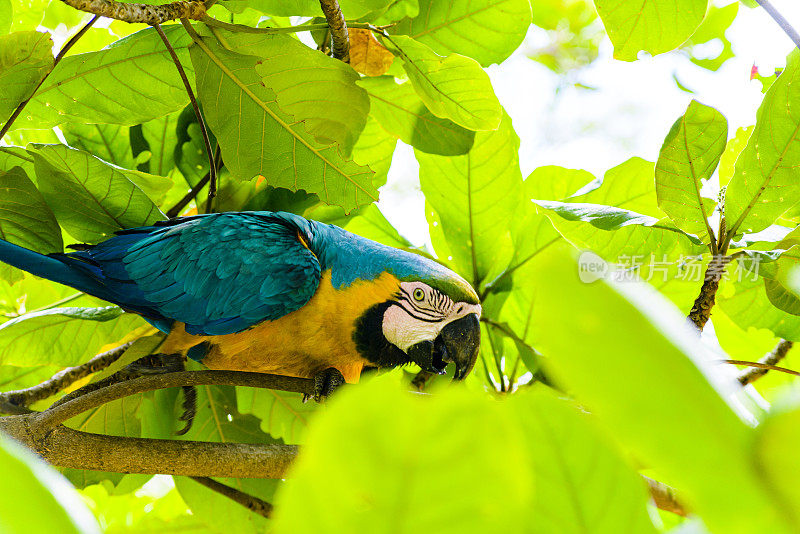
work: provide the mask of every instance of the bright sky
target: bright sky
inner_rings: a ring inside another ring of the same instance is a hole
[[[740,127],[753,124],[762,97],[760,82],[750,80],[751,67],[755,64],[764,75],[783,65],[794,44],[762,9],[749,9],[741,5],[737,18],[727,33],[736,57],[729,60],[715,73],[696,66],[680,53],[669,53],[628,63],[612,59],[612,46],[606,37],[601,44],[599,58],[588,68],[579,73],[575,81],[598,89],[594,91],[565,86],[557,95],[555,90],[562,81],[552,71],[527,57],[530,50],[545,43],[542,30],[532,29],[520,49],[501,65],[488,68],[495,91],[510,116],[521,140],[520,161],[524,178],[537,166],[552,165],[585,169],[597,175],[633,156],[655,161],[664,138],[673,122],[684,112],[690,100],[694,98],[721,111],[729,121],[729,137]],[[410,147],[399,143],[387,184],[381,191],[380,209],[393,224],[416,245],[423,245],[429,241],[424,215],[424,199],[419,188],[418,167]],[[772,0],[773,4],[796,28],[800,29],[800,0]],[[686,86],[696,91],[694,95],[681,91],[672,79],[673,73]]]

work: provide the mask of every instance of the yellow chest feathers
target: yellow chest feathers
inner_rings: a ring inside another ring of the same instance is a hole
[[[389,300],[398,290],[400,281],[386,272],[373,281],[356,281],[348,287],[338,290],[331,285],[331,271],[324,271],[315,294],[303,307],[277,320],[264,322],[243,332],[221,336],[196,336],[185,333],[182,324],[175,327],[161,348],[165,352],[185,352],[188,348],[207,340],[212,347],[202,361],[208,368],[266,372],[309,378],[329,367],[337,367],[349,382],[355,382],[367,361],[358,354],[353,337],[355,325],[363,313],[374,305]]]

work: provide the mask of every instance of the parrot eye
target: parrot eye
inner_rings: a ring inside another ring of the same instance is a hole
[[[424,291],[420,288],[416,288],[413,292],[413,298],[417,301],[421,301],[424,299],[425,295]]]

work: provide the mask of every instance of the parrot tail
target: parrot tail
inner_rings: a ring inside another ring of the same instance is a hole
[[[58,253],[44,255],[0,239],[0,261],[40,277],[66,285],[106,300],[110,300],[108,292],[101,281],[102,273],[97,266],[70,255]]]

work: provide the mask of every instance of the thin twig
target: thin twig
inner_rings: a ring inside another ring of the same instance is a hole
[[[294,33],[319,30],[329,30],[330,26],[326,23],[312,24],[304,24],[292,26],[280,27],[253,27],[240,24],[236,24],[224,22],[206,15],[200,20],[209,26],[227,30],[233,32],[274,35],[275,34]],[[384,33],[384,29],[394,25],[376,26],[368,23],[356,22],[346,22],[349,28],[367,29],[380,34]]]
[[[230,499],[251,511],[267,518],[271,517],[273,506],[269,503],[259,498],[234,488],[221,483],[209,477],[190,477],[196,482]]]
[[[29,388],[0,393],[0,413],[20,413],[9,408],[13,407],[26,408],[35,402],[52,396],[68,387],[77,381],[109,366],[120,357],[132,343],[126,343],[94,357],[85,363],[78,366],[66,368],[47,380]]]
[[[95,16],[81,28],[64,46],[54,59],[53,67],[39,82],[29,98],[26,99],[19,104],[3,127],[0,130],[0,141],[3,138],[22,111],[42,85],[49,75],[68,52],[77,42],[91,27],[99,18],[99,16]]]
[[[113,384],[109,386],[86,394],[37,414],[36,425],[43,429],[50,429],[86,411],[118,399],[144,392],[160,389],[185,386],[218,385],[240,386],[272,389],[314,395],[314,380],[310,379],[268,374],[238,371],[205,371],[186,371],[144,376],[130,380]]]
[[[671,512],[681,516],[687,516],[686,510],[676,497],[676,493],[675,489],[658,481],[645,476],[641,477],[646,481],[651,496],[657,507],[662,510]]]
[[[788,340],[782,339],[777,344],[772,351],[757,362],[761,365],[767,365],[773,367],[765,367],[755,366],[751,369],[746,371],[739,376],[738,380],[744,386],[749,384],[763,376],[787,355],[788,351],[792,348],[793,342]],[[781,368],[776,369],[781,371]]]
[[[767,0],[756,0],[757,2],[773,19],[790,38],[799,49],[800,47],[800,35],[775,7]]]
[[[348,31],[348,27],[337,0],[320,0],[321,7],[330,28],[332,43],[333,57],[347,63],[350,61],[350,47]]]
[[[766,371],[771,370],[781,372],[795,376],[800,376],[800,372],[786,368],[764,363],[741,360],[734,360],[731,359],[727,360],[720,360],[720,363],[723,363],[735,365],[747,366]],[[743,385],[746,385],[756,379],[750,379],[749,383],[744,381],[744,376],[739,378],[739,382]],[[757,376],[759,377],[764,375],[762,374]]]
[[[198,121],[203,139],[206,152],[209,162],[209,180],[208,205],[210,206],[212,200],[216,194],[217,178],[217,172],[213,150],[211,146],[210,138],[196,98],[192,89],[191,85],[179,59],[174,49],[159,24],[152,24],[159,35],[168,51],[180,75]]]
[[[143,23],[153,25],[181,18],[199,20],[205,15],[206,8],[202,1],[183,0],[161,5],[151,5],[120,2],[109,0],[61,0],[66,4],[78,10],[130,23]]]

